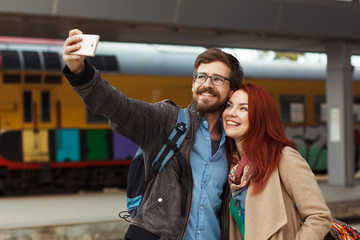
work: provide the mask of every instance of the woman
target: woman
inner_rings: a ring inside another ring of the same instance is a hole
[[[294,144],[285,136],[281,121],[276,105],[269,93],[259,86],[252,84],[245,84],[233,93],[227,104],[222,116],[225,131],[228,137],[227,142],[227,155],[230,165],[229,181],[231,193],[230,208],[230,239],[261,240],[286,240],[295,239],[312,240],[323,239],[331,227],[331,215],[314,175],[307,163],[294,148]]]

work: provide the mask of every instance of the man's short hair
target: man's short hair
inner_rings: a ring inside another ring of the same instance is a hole
[[[198,67],[203,63],[208,64],[206,63],[211,63],[217,61],[223,62],[225,64],[231,69],[231,72],[229,77],[230,81],[230,87],[233,91],[239,88],[242,82],[243,74],[244,76],[243,70],[238,60],[232,55],[225,52],[218,48],[210,48],[205,51],[199,55],[195,61],[194,66],[194,73],[197,72]]]

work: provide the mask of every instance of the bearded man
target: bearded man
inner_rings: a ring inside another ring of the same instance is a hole
[[[229,168],[225,152],[225,134],[220,117],[227,101],[233,90],[238,89],[242,81],[243,71],[238,61],[234,56],[216,48],[211,48],[199,55],[195,61],[192,87],[193,97],[192,104],[188,105],[189,122],[186,136],[180,147],[180,152],[186,160],[187,167],[183,177],[186,184],[186,199],[184,199],[184,190],[175,173],[179,169],[179,165],[174,155],[147,188],[137,215],[132,221],[124,239],[167,239],[171,240],[184,239],[189,240],[228,239],[228,211],[226,204],[222,207],[223,193],[226,185]],[[101,76],[98,70],[88,64],[83,56],[71,54],[81,48],[81,30],[74,29],[70,31],[64,45],[63,58],[66,64],[63,72],[73,88],[83,100],[91,111],[107,118],[113,130],[134,142],[143,150],[145,165],[145,173],[150,173],[152,161],[170,134],[177,120],[179,107],[169,100],[164,101],[154,104],[128,98],[121,92],[111,86]],[[184,213],[180,209],[185,209]]]

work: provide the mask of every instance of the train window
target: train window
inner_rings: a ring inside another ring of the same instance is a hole
[[[62,82],[62,76],[60,75],[45,75],[45,83],[52,84],[61,84]]]
[[[86,108],[86,115],[87,123],[108,123],[108,120],[102,116],[101,115],[93,114],[90,110]]]
[[[110,71],[114,72],[114,71],[118,72],[119,70],[119,68],[117,60],[115,56],[110,56],[99,55],[92,57],[88,57],[86,58],[89,63],[99,70],[104,71]]]
[[[354,96],[353,114],[354,116],[354,122],[360,122],[360,96]]]
[[[119,70],[118,64],[117,60],[115,56],[104,56],[104,60],[105,68],[106,71],[111,71],[118,72]]]
[[[41,92],[41,106],[42,114],[41,112],[42,122],[50,122],[50,92],[46,91],[42,91],[44,92]]]
[[[32,122],[32,92],[28,91],[24,91],[23,96],[23,98],[24,122]]]
[[[3,69],[15,69],[20,70],[21,68],[20,63],[20,59],[17,51],[13,51],[3,50],[2,52],[1,50],[2,56],[2,61]]]
[[[326,96],[315,96],[314,98],[314,102],[315,118],[315,122],[318,123],[325,123],[326,121]]]
[[[34,83],[41,83],[41,76],[39,75],[25,75],[25,83],[31,83],[29,84]]]
[[[43,54],[45,65],[45,69],[48,70],[54,70],[58,71],[61,70],[61,66],[59,57],[58,53],[54,52],[45,52],[41,53]]]
[[[102,56],[98,55],[98,56],[91,57],[87,57],[86,60],[93,66],[97,69],[100,70],[105,70]]]
[[[315,121],[318,123],[322,123],[326,122],[326,108],[327,110],[326,97],[324,96],[316,96],[314,97],[315,111]],[[354,97],[353,110],[354,122],[360,122],[360,96],[356,96]]]
[[[25,69],[29,69],[40,70],[41,68],[40,60],[38,52],[30,51],[24,51],[22,52],[24,57]]]
[[[304,123],[305,117],[305,108],[304,110],[305,103],[304,99],[305,100],[304,96],[298,95],[282,95],[284,96],[280,96],[280,109],[282,120],[285,123]]]
[[[21,76],[18,74],[4,74],[3,77],[3,82],[6,83],[20,83],[21,81]]]

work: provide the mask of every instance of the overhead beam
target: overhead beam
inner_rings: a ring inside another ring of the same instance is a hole
[[[360,54],[360,31],[354,31],[360,28],[360,4],[355,2],[344,2],[324,0],[311,1],[305,0],[300,1],[282,0],[226,0],[222,1],[202,0],[155,0],[151,1],[141,0],[107,0],[99,1],[79,0],[75,1],[69,0],[20,0],[15,2],[11,0],[2,0],[0,15],[0,35],[65,39],[70,29],[77,28],[89,33],[97,33],[101,35],[101,40],[110,41],[144,42],[155,43],[229,47],[281,50],[285,51],[318,52],[325,52],[326,43],[336,40],[346,41],[352,54]]]

